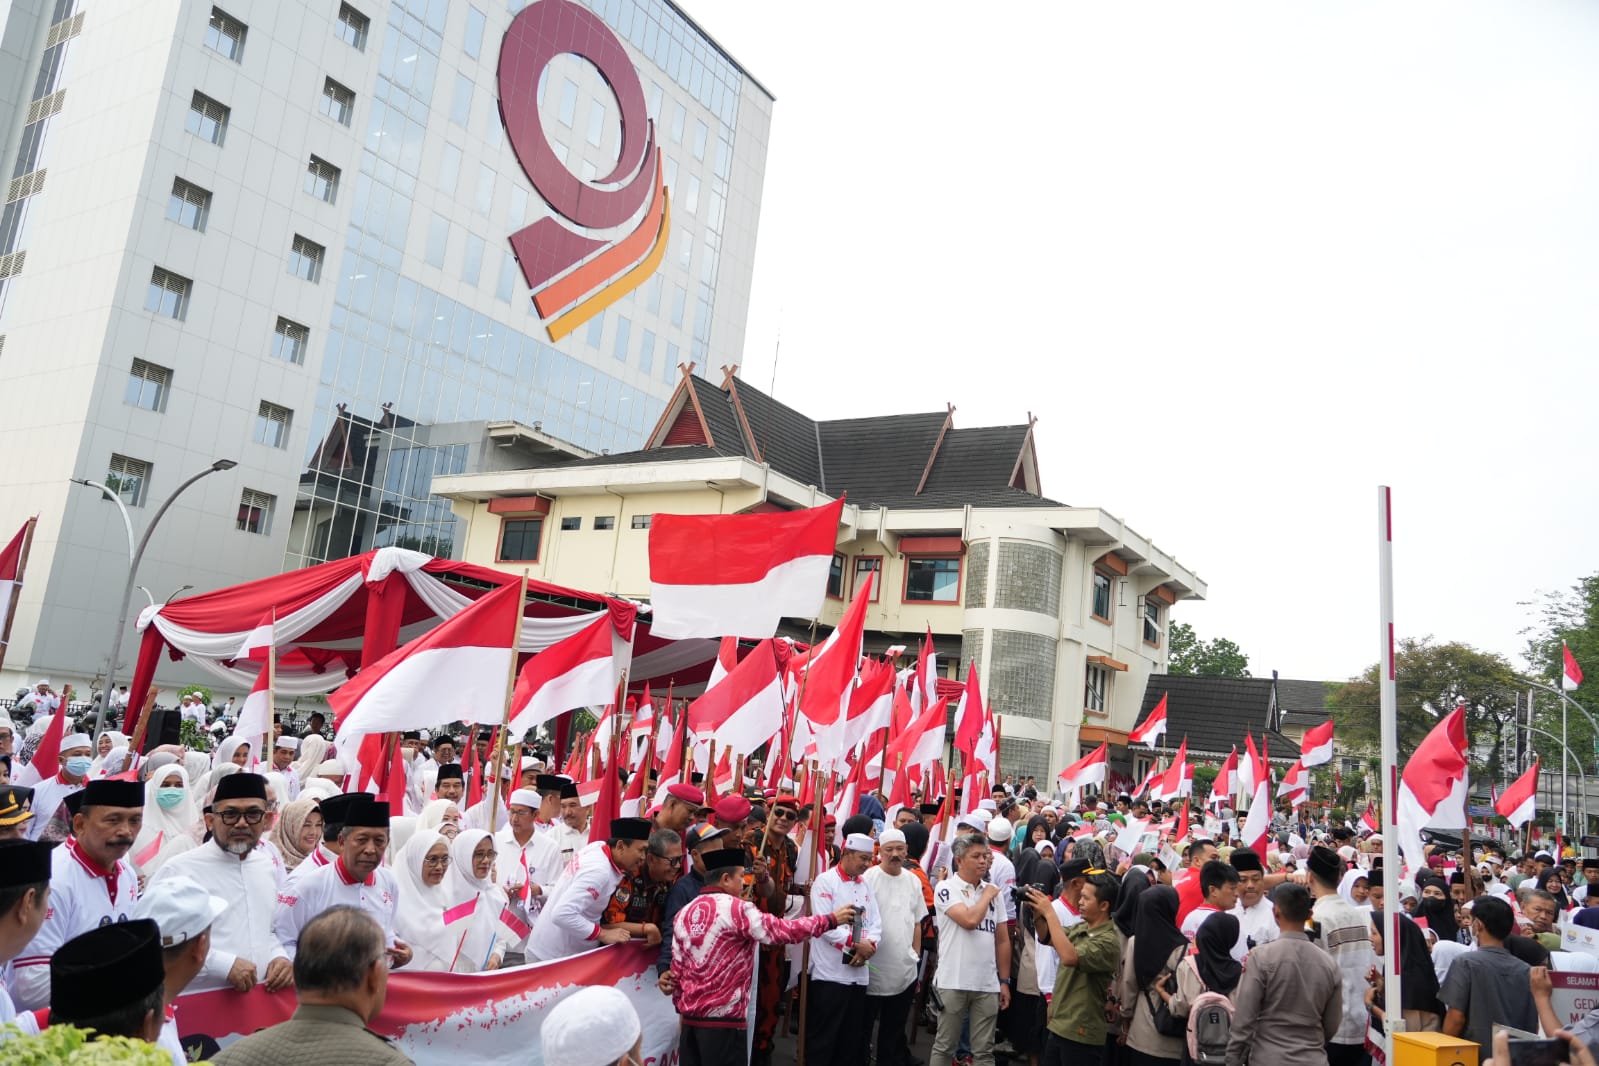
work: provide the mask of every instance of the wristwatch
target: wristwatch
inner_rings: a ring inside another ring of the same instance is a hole
[[[999,982],[1003,985],[1013,985],[1013,980],[1009,978],[1003,977],[998,978]]]

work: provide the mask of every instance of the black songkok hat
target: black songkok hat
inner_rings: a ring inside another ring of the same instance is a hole
[[[347,809],[343,825],[347,828],[377,828],[388,829],[390,824],[390,804],[385,800],[369,798],[362,802],[356,802]]]
[[[464,774],[460,764],[454,763],[440,765],[435,783],[453,779],[458,780],[464,780]]]
[[[923,802],[918,809],[920,815],[937,815],[941,808],[941,804],[937,802]]]
[[[647,841],[653,828],[652,824],[648,819],[640,818],[619,818],[611,821],[610,826],[610,839],[629,841]]]
[[[1086,876],[1088,871],[1093,868],[1093,863],[1085,858],[1071,858],[1060,865],[1060,876],[1063,881],[1069,881],[1079,877]]]
[[[52,845],[41,841],[31,841],[19,839],[0,840],[0,888],[10,888],[50,881],[52,873],[51,858]]]
[[[1344,869],[1344,862],[1333,849],[1318,845],[1314,847],[1308,860],[1308,868],[1311,874],[1324,883],[1335,886],[1340,882]]]
[[[81,791],[81,806],[105,806],[127,808],[142,808],[144,804],[144,787],[136,781],[105,779],[91,780]]]
[[[218,780],[213,802],[238,799],[257,799],[267,802],[267,783],[264,776],[252,773],[240,772],[227,775]]]
[[[64,943],[50,959],[51,993],[51,1022],[69,1024],[96,1018],[140,1002],[164,984],[164,966],[157,923],[149,919],[138,919],[98,926]]]
[[[536,778],[535,789],[540,792],[561,793],[569,779],[560,774],[539,773]]]
[[[1367,872],[1366,877],[1368,889],[1375,888],[1381,888],[1384,886],[1383,875],[1383,871],[1381,867],[1375,867]]]
[[[722,849],[701,854],[708,873],[727,868],[737,867],[742,868],[748,864],[746,853],[740,849]]]
[[[1228,860],[1235,870],[1242,872],[1264,872],[1264,867],[1258,854],[1250,848],[1237,848],[1232,851]]]
[[[562,800],[571,799],[578,799],[580,795],[577,784],[569,779],[563,779],[560,788],[560,797]]]

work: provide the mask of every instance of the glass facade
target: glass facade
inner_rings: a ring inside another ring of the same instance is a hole
[[[673,212],[674,249],[693,249],[693,264],[668,255],[655,279],[558,345],[550,343],[509,250],[509,234],[550,212],[526,180],[500,129],[494,72],[507,15],[489,18],[487,39],[477,9],[447,37],[447,0],[394,0],[384,25],[370,28],[380,56],[376,86],[357,112],[364,132],[358,167],[345,166],[352,218],[341,249],[329,248],[336,293],[328,335],[312,337],[311,360],[320,376],[284,567],[298,567],[393,544],[448,557],[458,554],[461,538],[450,505],[430,494],[431,477],[472,470],[486,420],[512,419],[595,452],[638,448],[671,390],[681,349],[705,374],[723,220],[721,207],[728,195],[743,73],[662,0],[590,0],[589,5],[633,51],[672,174],[694,171],[698,216]],[[614,98],[588,65],[563,55],[549,66],[538,92],[547,131],[599,109],[613,112],[603,137],[576,137],[568,167],[614,165],[617,134]],[[682,101],[695,101],[705,110],[683,138]],[[663,279],[673,283],[672,303],[660,305]],[[506,178],[513,192],[496,196],[496,175]],[[464,157],[473,179],[459,189]],[[664,135],[668,126],[679,131],[676,145]]]

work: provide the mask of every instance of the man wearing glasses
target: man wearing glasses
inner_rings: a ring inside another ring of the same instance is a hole
[[[760,911],[781,918],[786,916],[789,894],[793,891],[798,857],[796,844],[789,835],[797,824],[799,803],[793,795],[781,794],[774,799],[767,824],[750,833],[753,902]],[[771,1060],[782,995],[787,986],[788,966],[786,947],[779,945],[761,945],[759,955],[753,1061],[759,1066]]]
[[[170,860],[155,874],[152,885],[177,877],[187,877],[231,905],[211,925],[211,944],[205,962],[188,990],[196,991],[230,987],[245,993],[260,981],[272,992],[292,984],[292,963],[272,928],[280,878],[283,874],[276,851],[259,843],[270,811],[266,779],[258,774],[239,772],[219,779],[214,802],[205,817],[211,840]]]

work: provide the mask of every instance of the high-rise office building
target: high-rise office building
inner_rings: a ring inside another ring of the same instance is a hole
[[[433,475],[524,466],[528,452],[625,450],[640,445],[687,362],[700,372],[740,360],[773,96],[670,0],[161,0],[133,5],[87,0],[15,0],[0,9],[0,104],[10,176],[0,234],[0,531],[40,516],[1,684],[102,676],[135,538],[183,481],[221,459],[238,463],[188,487],[162,519],[139,568],[134,610],[188,585],[204,589],[389,545],[459,556],[458,518],[429,490]],[[130,623],[117,660],[125,679],[137,638]],[[106,485],[126,509],[115,504],[73,478]],[[162,671],[167,682],[190,675],[179,665]]]

